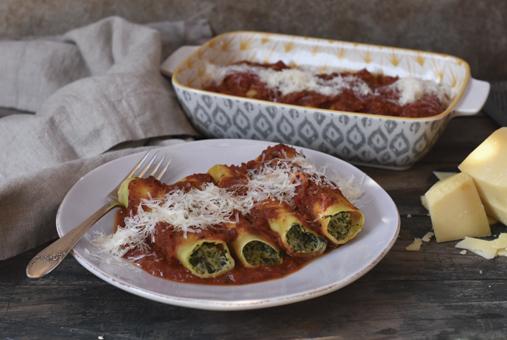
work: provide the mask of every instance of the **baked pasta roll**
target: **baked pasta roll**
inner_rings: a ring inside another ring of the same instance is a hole
[[[325,251],[327,245],[326,241],[306,225],[298,215],[292,211],[287,204],[276,201],[266,201],[259,207],[262,211],[267,220],[270,229],[278,235],[282,246],[287,253],[292,256],[313,256],[321,254]]]
[[[241,218],[238,223],[232,223],[229,227],[235,228],[237,236],[232,243],[233,248],[237,257],[245,268],[254,268],[262,266],[268,266],[282,264],[282,258],[278,248],[268,237],[252,230],[246,220]]]
[[[201,278],[211,278],[219,276],[229,271],[234,268],[235,264],[234,260],[231,255],[228,247],[225,241],[211,236],[200,238],[194,234],[187,234],[186,238],[182,235],[179,239],[175,247],[175,253],[179,262],[194,275]]]
[[[208,173],[211,177],[216,185],[220,187],[227,188],[233,187],[234,189],[238,189],[245,186],[248,182],[248,178],[245,172],[241,171],[238,167],[234,166],[229,166],[222,164],[218,164],[211,167],[208,171]]]
[[[168,192],[168,186],[162,183],[152,176],[147,178],[129,178],[122,182],[118,191],[118,201],[122,206],[136,209],[143,199],[158,199],[163,197]]]
[[[334,188],[326,185],[319,186],[311,183],[304,196],[305,205],[307,205],[309,214],[319,223],[321,233],[335,245],[341,245],[353,239],[362,229],[365,223],[364,216],[358,208],[348,201],[338,188]]]

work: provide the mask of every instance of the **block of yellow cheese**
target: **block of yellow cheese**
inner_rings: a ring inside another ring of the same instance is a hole
[[[426,192],[425,196],[435,235],[437,242],[442,242],[462,239],[467,236],[472,237],[490,236],[491,232],[486,214],[473,180],[470,176],[465,173],[459,173],[436,183]]]
[[[470,175],[474,180],[487,212],[489,215],[494,217],[503,223],[507,225],[507,126],[497,130],[493,133],[474,150],[459,166],[460,170]]]
[[[498,219],[494,217],[491,216],[488,212],[487,208],[485,207],[486,212],[487,214],[488,222],[490,225],[490,226],[495,224],[498,223]],[[420,201],[422,206],[427,210],[429,210],[428,207],[426,199],[427,198],[423,195],[424,196],[420,196]],[[505,210],[498,209],[499,213],[506,218],[507,218],[507,210],[503,211]]]

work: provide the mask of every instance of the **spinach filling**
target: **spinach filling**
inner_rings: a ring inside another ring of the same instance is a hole
[[[295,253],[308,253],[319,252],[323,250],[326,246],[325,240],[315,234],[310,232],[301,226],[300,224],[294,223],[289,230],[286,235],[286,239],[289,245]]]
[[[267,244],[261,241],[254,240],[249,242],[243,247],[242,251],[243,255],[248,263],[253,266],[266,265],[275,265],[281,263],[281,258],[276,250]]]
[[[329,222],[327,227],[328,231],[335,239],[340,240],[346,238],[350,231],[353,226],[352,216],[351,216],[350,212],[340,212],[329,217]]]
[[[195,248],[189,258],[189,262],[197,273],[202,274],[212,274],[218,272],[228,265],[229,261],[227,256],[227,251],[222,244],[213,243],[209,242],[204,242]]]

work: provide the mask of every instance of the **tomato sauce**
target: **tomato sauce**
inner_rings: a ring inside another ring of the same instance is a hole
[[[277,218],[278,210],[269,206],[277,207],[277,202],[270,206],[271,201],[266,201],[252,209],[246,216],[237,215],[236,228],[230,228],[222,225],[212,226],[194,235],[198,238],[218,239],[228,243],[231,256],[235,259],[235,267],[230,271],[216,278],[200,278],[194,275],[179,262],[176,255],[176,248],[184,238],[183,233],[174,231],[169,224],[160,222],[156,225],[153,237],[146,240],[148,250],[141,251],[137,249],[131,250],[124,255],[125,258],[152,275],[177,282],[219,285],[232,285],[245,284],[281,278],[298,270],[316,258],[289,256],[281,251],[283,262],[277,265],[252,268],[247,268],[242,265],[231,244],[240,228],[245,228],[253,233],[280,245],[281,241],[280,236],[269,228],[268,218]],[[212,182],[212,178],[207,174],[195,174],[171,185],[164,184],[151,177],[146,179],[135,180],[129,183],[129,208],[122,208],[117,211],[113,231],[125,226],[125,218],[137,212],[137,204],[142,204],[142,197],[146,197],[146,190],[152,191],[160,196],[173,190],[189,191],[193,188],[198,188],[207,183]],[[235,179],[225,180],[220,186],[235,191],[238,184],[243,184],[249,170],[258,168],[263,164],[293,157],[297,154],[294,149],[283,145],[270,146],[255,160],[244,163],[239,166],[231,166]],[[319,226],[317,222],[309,217],[310,201],[305,195],[313,192],[317,193],[320,186],[313,188],[306,183],[296,188],[295,207],[294,214],[315,232],[320,233]],[[335,248],[329,241],[325,254]],[[328,192],[331,198],[333,188],[323,188],[324,192]],[[325,199],[324,204],[332,204]]]
[[[308,258],[300,258],[284,256],[282,264],[274,266],[266,266],[252,269],[243,267],[237,258],[235,258],[236,266],[230,271],[219,277],[203,279],[195,276],[175,260],[169,261],[154,252],[134,262],[138,266],[152,275],[177,282],[219,285],[233,285],[253,283],[263,281],[280,278],[285,276],[298,270],[312,260]],[[230,254],[234,257],[236,255]]]
[[[219,277],[202,279],[194,275],[179,263],[174,252],[175,246],[179,241],[179,237],[175,237],[175,233],[169,231],[167,232],[156,232],[156,244],[149,242],[151,250],[145,253],[134,250],[127,253],[124,258],[131,261],[137,266],[154,276],[178,282],[217,285],[235,285],[252,283],[281,278],[294,272],[300,269],[314,259],[310,257],[292,257],[283,255],[283,263],[273,266],[265,266],[254,268],[246,268],[242,266],[240,261],[230,246],[231,255],[234,259],[236,264],[232,270]],[[250,215],[250,219],[249,229],[272,240],[277,239],[278,235],[269,229],[261,212],[259,210]],[[230,242],[234,237],[234,229],[229,232],[207,232],[202,237],[214,234],[225,241]],[[123,208],[118,210],[115,219],[118,226],[122,226],[124,218],[127,214],[127,209]],[[165,229],[163,225],[158,225],[157,230]]]
[[[129,251],[124,257],[145,271],[154,276],[178,282],[217,285],[235,285],[252,283],[281,278],[290,274],[300,269],[314,259],[310,257],[292,257],[283,255],[283,262],[275,266],[264,266],[256,268],[246,268],[242,266],[239,260],[231,247],[231,255],[234,259],[236,264],[232,270],[219,277],[203,279],[194,275],[187,269],[180,264],[174,253],[175,245],[178,240],[171,231],[166,233],[157,233],[156,244],[150,243],[151,250],[146,253],[138,251]],[[277,239],[278,235],[270,230],[259,210],[250,216],[249,229],[272,240]],[[118,226],[123,226],[124,220],[128,213],[127,209],[123,208],[118,210],[116,214],[114,232]],[[234,237],[233,233],[218,238],[230,241]],[[158,226],[158,229],[163,228],[163,226]]]
[[[211,83],[204,86],[205,90],[218,93],[300,106],[351,112],[404,117],[425,117],[437,115],[447,108],[448,103],[435,94],[425,94],[415,101],[402,105],[397,103],[399,94],[389,86],[396,82],[400,78],[379,74],[375,74],[364,69],[357,72],[335,72],[316,75],[326,81],[338,76],[344,77],[351,76],[356,77],[366,83],[373,92],[365,95],[357,94],[351,89],[345,89],[337,95],[326,95],[313,91],[308,90],[289,93],[284,95],[276,89],[270,88],[254,72],[238,71],[226,75],[220,83]],[[244,64],[279,71],[291,68],[280,61],[273,64],[262,64],[242,61],[233,65]]]

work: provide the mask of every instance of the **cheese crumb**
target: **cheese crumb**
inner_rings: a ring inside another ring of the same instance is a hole
[[[420,251],[422,244],[422,239],[420,238],[414,238],[414,241],[404,249],[407,251]]]
[[[467,254],[467,250],[463,250],[461,251],[460,252],[461,255],[466,255]]]
[[[432,232],[428,232],[422,237],[422,241],[425,242],[429,242],[434,235],[434,233]]]

